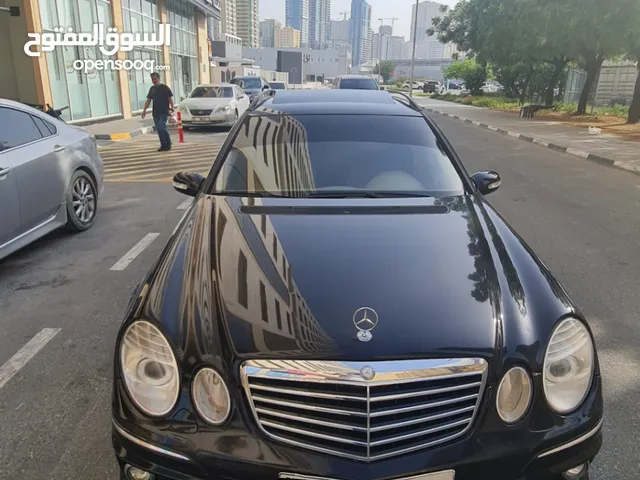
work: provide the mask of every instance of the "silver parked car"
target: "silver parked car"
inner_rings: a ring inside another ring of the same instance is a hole
[[[65,124],[43,112],[20,103],[0,98],[0,259],[5,257],[50,232],[64,226],[73,231],[84,231],[92,226],[97,211],[98,199],[103,189],[103,163],[98,151],[94,136],[85,130]]]

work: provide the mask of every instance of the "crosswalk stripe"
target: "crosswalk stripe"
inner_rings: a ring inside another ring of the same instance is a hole
[[[105,181],[120,182],[138,181],[161,182],[171,182],[176,172],[183,170],[189,170],[204,174],[209,171],[221,147],[221,143],[205,143],[175,144],[170,152],[157,152],[157,140],[143,148],[139,145],[120,143],[102,149],[100,153],[104,163]]]

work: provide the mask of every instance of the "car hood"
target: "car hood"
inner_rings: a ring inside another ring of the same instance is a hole
[[[191,346],[204,354],[228,349],[233,358],[314,358],[356,360],[475,356],[488,358],[500,351],[506,341],[526,349],[522,353],[535,359],[539,355],[533,349],[561,315],[571,312],[571,305],[562,289],[522,242],[483,200],[472,195],[437,199],[321,200],[246,199],[203,195],[194,203],[158,264],[149,289],[146,315],[163,323],[176,345]],[[358,329],[371,327],[369,323],[353,324],[364,317],[362,307],[376,311],[378,321],[367,343],[359,340]]]
[[[232,102],[234,98],[187,98],[182,102],[190,109],[211,109],[215,108],[220,105],[226,105]]]

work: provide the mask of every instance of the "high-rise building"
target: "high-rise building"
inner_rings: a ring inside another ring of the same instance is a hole
[[[379,29],[379,33],[373,34],[372,41],[372,58],[375,60],[387,60],[392,58],[391,51],[392,26],[386,25],[381,25]]]
[[[224,35],[229,35],[234,37],[238,37],[237,28],[237,17],[236,15],[237,11],[236,0],[222,0],[221,9],[221,30]]]
[[[300,32],[300,44],[304,47],[309,46],[309,23],[310,19],[309,10],[309,4],[310,0],[286,0],[286,20],[285,22],[286,26],[294,28]]]
[[[275,47],[279,46],[279,39],[281,27],[281,23],[279,21],[272,19],[268,19],[260,22],[259,26],[260,46],[263,47]]]
[[[349,20],[331,20],[330,25],[329,38],[334,44],[336,43],[349,42]]]
[[[280,29],[279,34],[279,43],[275,46],[282,48],[300,48],[301,44],[301,33],[300,31],[289,26]]]
[[[328,36],[330,25],[330,0],[309,0],[309,44],[312,48],[319,49],[323,49],[327,47],[328,41]]]
[[[416,5],[412,5],[411,33],[410,40],[412,43],[415,35],[416,39],[416,58],[443,58],[444,54],[444,45],[438,41],[437,36],[428,36],[427,30],[431,28],[433,19],[437,17],[442,17],[444,14],[442,10],[443,5],[432,1],[423,1],[418,4],[417,19],[417,30],[413,31],[416,19]]]
[[[349,35],[353,53],[352,60],[354,67],[367,62],[371,56],[371,43],[372,39],[371,20],[371,7],[366,0],[352,0],[351,7],[351,15],[349,27]]]
[[[244,46],[251,48],[257,48],[259,45],[259,28],[258,5],[258,0],[236,0],[237,16],[237,27],[238,35],[242,40]]]

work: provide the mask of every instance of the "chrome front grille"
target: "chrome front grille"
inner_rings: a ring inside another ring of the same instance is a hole
[[[329,454],[367,461],[377,460],[444,443],[461,436],[470,429],[483,392],[487,371],[487,363],[482,359],[441,359],[380,362],[273,361],[249,361],[244,363],[241,370],[244,387],[255,417],[262,430],[269,436],[280,441]],[[373,379],[366,381],[360,371],[365,367],[371,367],[376,373]]]

